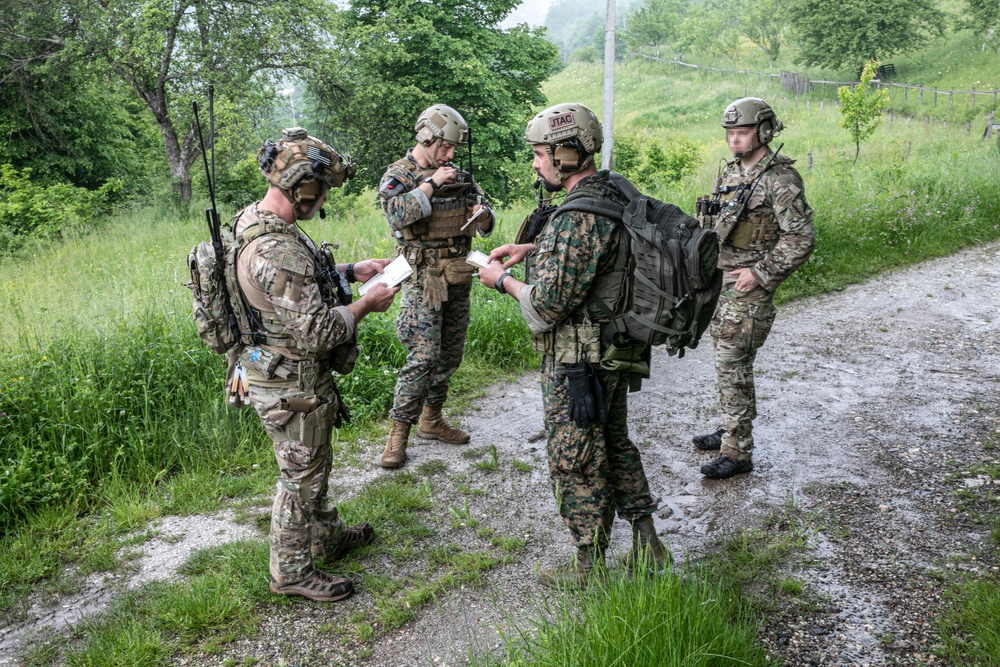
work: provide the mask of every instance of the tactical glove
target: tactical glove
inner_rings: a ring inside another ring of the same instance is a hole
[[[447,283],[443,273],[443,268],[439,266],[432,266],[427,268],[424,278],[424,283],[423,300],[435,311],[441,310],[442,303],[447,300]]]
[[[572,420],[579,426],[586,426],[595,421],[602,424],[607,423],[607,411],[602,383],[591,365],[585,361],[563,366],[568,381],[569,403],[569,413]]]

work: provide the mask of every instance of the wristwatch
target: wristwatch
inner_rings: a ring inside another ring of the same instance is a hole
[[[428,177],[423,180],[423,183],[426,183],[430,185],[432,189],[432,191],[436,191],[440,186],[434,181],[432,177]]]
[[[508,277],[512,275],[510,269],[506,269],[499,277],[495,284],[495,289],[501,294],[507,294],[503,284],[504,280]]]
[[[347,265],[345,272],[345,276],[346,280],[350,283],[356,282],[356,277],[354,269],[355,265],[353,262]]]

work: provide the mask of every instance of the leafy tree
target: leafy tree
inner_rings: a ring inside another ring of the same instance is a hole
[[[435,102],[454,106],[469,122],[474,143],[475,175],[490,196],[502,200],[510,195],[512,185],[528,180],[522,131],[534,108],[546,102],[540,86],[558,60],[556,47],[544,39],[542,31],[522,25],[503,30],[497,26],[519,2],[515,0],[441,0],[433,4],[419,0],[355,0],[340,15],[336,34],[338,49],[331,50],[309,81],[319,111],[327,113],[322,123],[324,133],[355,154],[359,161],[359,177],[354,187],[375,184],[387,165],[401,157],[414,142],[413,126],[419,113]]]
[[[626,13],[624,37],[629,46],[635,48],[650,46],[654,49],[654,55],[659,57],[659,46],[675,41],[683,15],[683,6],[681,0],[643,0]]]
[[[138,105],[115,79],[80,55],[74,45],[75,27],[63,23],[56,4],[0,0],[0,135],[5,139],[0,145],[0,163],[8,163],[16,169],[31,169],[33,181],[46,184],[71,183],[94,191],[114,176],[121,178],[133,191],[143,185],[149,172],[146,164],[157,139]]]
[[[786,25],[783,11],[786,3],[781,0],[741,0],[740,20],[743,34],[760,49],[768,58],[769,66],[773,67],[779,54]]]
[[[842,116],[841,124],[849,133],[856,146],[855,163],[859,157],[860,143],[874,132],[880,122],[882,113],[889,101],[888,91],[884,89],[874,90],[871,85],[880,63],[872,59],[864,66],[859,83],[852,90],[851,86],[842,86],[838,88],[838,97]]]
[[[788,6],[788,19],[798,36],[797,42],[801,51],[795,62],[811,66],[820,66],[833,69],[859,67],[870,59],[884,59],[892,55],[917,49],[924,45],[930,37],[943,34],[946,16],[938,9],[936,0],[844,0],[837,2],[826,0],[792,0]]]
[[[557,0],[548,9],[544,23],[547,29],[547,36],[549,40],[559,46],[562,56],[567,57],[577,49],[589,41],[593,31],[593,20],[595,16],[602,23],[606,5],[606,0]],[[581,30],[581,23],[586,23],[586,28]]]
[[[961,26],[973,30],[984,39],[985,43],[996,52],[1000,53],[1000,0],[966,0],[966,12],[964,17],[960,22]]]

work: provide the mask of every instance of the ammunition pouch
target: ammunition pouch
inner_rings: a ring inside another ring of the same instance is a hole
[[[331,350],[329,360],[330,368],[335,372],[341,375],[345,375],[350,373],[354,370],[360,351],[357,342],[357,334],[356,330],[351,340],[335,347]]]

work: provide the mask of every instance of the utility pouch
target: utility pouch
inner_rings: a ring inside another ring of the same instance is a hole
[[[252,347],[244,350],[240,356],[238,361],[245,367],[264,380],[270,380],[275,376],[278,366],[284,357],[280,354],[271,350],[257,347]]]
[[[439,260],[438,264],[442,269],[445,280],[448,285],[464,285],[471,284],[473,275],[478,268],[466,262],[464,257],[458,257],[456,258]]]
[[[351,340],[342,344],[336,346],[330,351],[329,365],[332,370],[337,373],[343,375],[351,373],[355,367],[360,354],[360,350],[357,343],[357,333],[356,330]]]
[[[649,364],[645,357],[646,344],[628,339],[616,339],[607,349],[600,362],[601,369],[606,371],[636,374],[644,378],[649,378]]]
[[[600,326],[593,324],[578,325],[568,324],[556,327],[554,346],[555,359],[557,363],[566,364],[575,364],[581,361],[596,364],[600,363]]]

